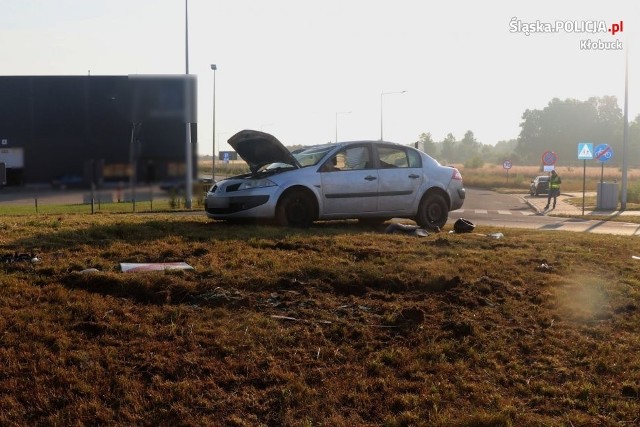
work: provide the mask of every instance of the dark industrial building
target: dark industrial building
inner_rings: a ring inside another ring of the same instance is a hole
[[[16,186],[65,182],[87,186],[93,182],[99,186],[110,183],[129,182],[133,174],[137,182],[153,182],[185,179],[186,123],[191,123],[192,161],[195,176],[197,155],[196,110],[196,82],[194,76],[177,75],[173,76],[88,76],[0,76],[0,167],[3,162],[6,170],[6,185]]]

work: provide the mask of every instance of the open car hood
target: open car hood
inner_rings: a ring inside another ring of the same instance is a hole
[[[301,167],[299,163],[288,149],[286,149],[278,139],[271,135],[263,132],[252,130],[242,130],[231,137],[228,142],[243,160],[247,162],[253,174],[262,167],[272,163],[284,163],[289,164],[297,168]]]

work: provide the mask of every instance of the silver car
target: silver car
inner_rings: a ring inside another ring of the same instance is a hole
[[[258,219],[275,219],[280,225],[306,227],[316,220],[323,220],[355,218],[376,221],[382,221],[393,218],[407,218],[415,220],[421,227],[429,228],[442,227],[447,221],[449,211],[462,207],[465,195],[461,174],[456,168],[441,165],[427,154],[408,146],[382,141],[357,141],[306,147],[292,153],[270,134],[252,130],[243,130],[229,139],[229,143],[242,159],[248,163],[251,172],[216,182],[207,193],[205,200],[205,210],[208,217],[219,220],[251,218]]]

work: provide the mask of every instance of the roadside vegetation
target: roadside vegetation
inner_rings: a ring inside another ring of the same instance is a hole
[[[547,426],[638,425],[640,410],[640,260],[640,243],[632,237],[488,228],[469,234],[449,234],[449,228],[424,238],[390,234],[352,222],[326,222],[304,230],[209,221],[202,216],[148,215],[70,215],[0,216],[0,356],[0,425],[18,425],[409,426]],[[123,274],[120,262],[163,262],[186,261],[194,270]],[[504,234],[498,240],[487,235],[498,231]]]
[[[540,166],[522,166],[516,165],[507,173],[501,164],[487,164],[479,168],[470,168],[463,165],[453,165],[460,169],[465,186],[523,193],[528,193],[530,183],[537,175],[547,175]],[[556,170],[562,179],[561,187],[563,192],[581,193],[583,188],[583,176],[585,176],[584,182],[585,192],[595,192],[602,176],[604,182],[616,182],[621,185],[622,173],[620,169],[612,167],[605,167],[603,171],[601,167],[591,166],[587,167],[585,172],[582,167],[557,166]],[[628,195],[635,203],[640,203],[640,169],[634,168],[628,170],[627,176],[628,182]]]

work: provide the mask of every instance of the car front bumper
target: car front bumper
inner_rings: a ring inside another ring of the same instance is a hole
[[[260,189],[237,192],[242,194],[225,193],[222,195],[215,193],[208,193],[205,202],[205,211],[208,217],[214,219],[255,218],[273,218],[275,215],[275,205],[271,201],[276,199],[274,194],[278,188],[274,186],[272,191],[264,191],[269,189]]]

